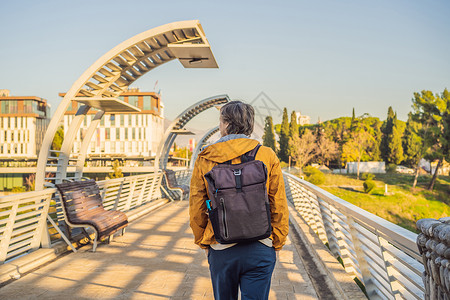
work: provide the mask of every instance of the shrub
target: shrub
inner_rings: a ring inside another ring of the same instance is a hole
[[[388,164],[385,168],[386,172],[389,173],[396,173],[396,171],[397,165],[393,164]]]
[[[303,168],[303,173],[307,176],[309,176],[314,173],[319,172],[321,171],[316,168],[311,166],[308,166]]]
[[[369,178],[365,180],[363,184],[364,190],[364,192],[369,194],[374,190],[375,186],[375,182],[371,179],[369,179]]]
[[[307,166],[309,167],[305,167],[303,171],[304,172],[306,176],[306,180],[311,183],[315,185],[319,185],[324,183],[326,178],[325,179],[325,175],[319,170],[318,169],[311,166]]]
[[[375,177],[375,175],[371,173],[363,173],[361,177],[364,180],[373,180]]]
[[[21,193],[26,192],[26,188],[23,186],[15,186],[17,187],[13,187],[11,191],[15,193]]]
[[[285,161],[280,161],[280,167],[283,168],[287,168],[288,167],[288,163],[284,162]]]

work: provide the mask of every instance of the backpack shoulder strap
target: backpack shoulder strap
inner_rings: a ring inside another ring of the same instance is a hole
[[[241,162],[246,162],[255,160],[256,155],[258,151],[261,146],[261,144],[258,144],[255,148],[249,151],[241,156]]]

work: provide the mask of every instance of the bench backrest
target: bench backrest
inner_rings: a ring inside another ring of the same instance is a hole
[[[98,186],[95,181],[91,179],[92,180],[68,182],[55,185],[60,192],[62,199],[62,205],[64,206],[67,216],[69,222],[82,218],[86,218],[90,215],[95,215],[100,211],[104,211],[102,200]]]
[[[180,185],[178,185],[175,173],[175,171],[167,169],[166,169],[164,170],[163,170],[167,179],[167,183],[169,187],[177,187]]]

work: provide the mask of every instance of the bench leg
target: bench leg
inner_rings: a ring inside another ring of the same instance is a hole
[[[97,232],[95,232],[95,236],[93,242],[93,247],[92,252],[95,252],[97,247],[97,234],[98,236]]]
[[[112,235],[110,235],[108,239],[108,243],[111,243],[113,241],[114,235],[113,233]]]

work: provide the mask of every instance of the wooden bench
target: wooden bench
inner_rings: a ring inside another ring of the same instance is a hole
[[[164,175],[163,179],[163,185],[166,186],[171,197],[181,200],[185,198],[189,193],[189,186],[185,185],[182,185],[178,184],[175,173],[173,170],[168,169],[164,169],[163,171]]]
[[[106,237],[110,237],[110,241],[113,234],[118,231],[125,228],[128,224],[128,220],[126,214],[120,211],[105,210],[103,206],[99,188],[95,180],[75,181],[55,184],[61,196],[61,202],[64,213],[65,220],[68,225],[72,227],[82,227],[85,233],[84,227],[90,227],[94,230],[95,234],[93,249],[94,252],[97,246],[97,242]],[[87,234],[88,238],[90,239],[89,235]]]

